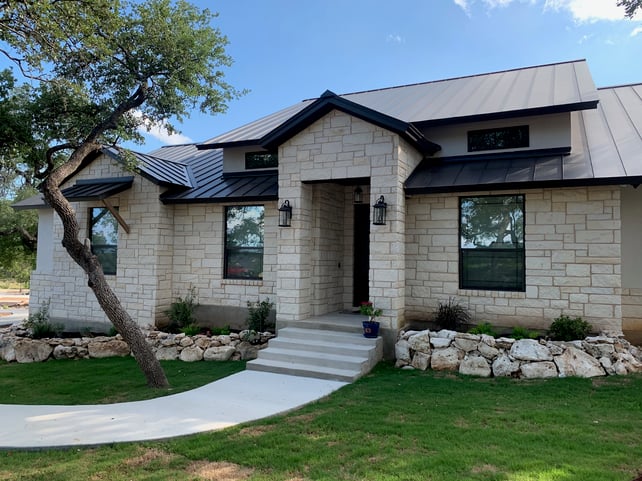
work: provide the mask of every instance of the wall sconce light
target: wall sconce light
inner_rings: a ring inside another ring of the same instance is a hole
[[[362,202],[362,197],[363,191],[360,186],[357,186],[354,191],[353,194],[353,203],[356,204],[361,204]]]
[[[279,213],[279,227],[291,227],[292,209],[290,205],[289,200],[285,200],[282,204],[280,208],[278,209]]]
[[[386,213],[387,205],[384,200],[384,196],[382,195],[373,206],[373,225],[386,225]]]

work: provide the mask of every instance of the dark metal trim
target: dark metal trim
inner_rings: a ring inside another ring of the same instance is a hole
[[[586,101],[568,104],[549,106],[530,108],[504,112],[496,112],[471,115],[413,122],[416,127],[420,129],[431,127],[450,125],[464,123],[480,122],[484,121],[508,119],[531,116],[571,112],[582,110],[596,109],[599,102],[598,100]]]

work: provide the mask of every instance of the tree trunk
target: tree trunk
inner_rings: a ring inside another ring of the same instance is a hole
[[[63,180],[75,172],[84,158],[99,148],[97,144],[83,144],[72,153],[69,161],[49,175],[45,181],[43,192],[45,198],[61,219],[64,230],[62,244],[72,258],[84,271],[88,277],[88,285],[94,293],[101,307],[116,329],[121,335],[130,348],[133,355],[144,374],[150,387],[163,388],[170,386],[162,368],[151,349],[138,325],[134,322],[122,305],[120,301],[107,282],[99,261],[90,248],[79,240],[79,227],[75,212],[70,204],[62,194],[59,187]]]

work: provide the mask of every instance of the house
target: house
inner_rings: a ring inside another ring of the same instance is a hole
[[[545,329],[559,315],[581,316],[598,330],[623,331],[633,343],[642,341],[642,191],[636,187],[642,182],[642,84],[596,89],[586,62],[580,60],[341,95],[327,92],[200,144],[164,147],[148,154],[137,154],[138,172],[126,172],[117,152],[107,148],[63,186],[115,291],[139,325],[162,323],[169,304],[193,286],[198,292],[200,320],[238,326],[245,318],[246,302],[269,298],[275,302],[277,324],[305,320],[333,312],[350,311],[367,299],[382,309],[382,332],[388,348],[406,322],[428,319],[438,304],[454,296],[480,322]],[[108,323],[87,286],[84,275],[60,247],[61,225],[49,207],[40,204],[38,264],[31,278],[32,309],[51,299],[51,318],[82,326]]]

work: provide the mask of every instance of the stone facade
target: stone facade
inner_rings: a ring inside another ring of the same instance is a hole
[[[475,322],[487,322],[501,326],[523,326],[546,329],[552,320],[562,314],[581,316],[599,330],[622,330],[622,293],[620,273],[620,188],[615,186],[554,189],[537,189],[514,192],[525,194],[525,219],[526,292],[512,292],[469,290],[459,289],[459,267],[458,196],[450,194],[417,196],[409,200],[406,236],[406,305],[408,319],[427,319],[440,302],[454,296],[472,312]],[[476,192],[462,195],[492,195],[506,192]]]
[[[623,275],[623,257],[635,257],[642,237],[642,225],[635,209],[642,194],[617,186],[603,186],[472,192],[465,196],[517,193],[525,195],[526,292],[459,289],[459,194],[431,194],[405,197],[404,182],[421,161],[421,154],[398,135],[335,109],[287,140],[279,148],[279,201],[164,205],[158,198],[164,189],[137,175],[132,188],[109,199],[130,227],[130,234],[119,228],[117,275],[107,277],[130,315],[142,326],[163,324],[167,307],[194,286],[200,303],[199,320],[243,329],[247,302],[269,298],[276,303],[277,322],[298,321],[333,312],[353,309],[355,211],[352,206],[354,187],[361,186],[369,210],[382,194],[388,206],[386,225],[369,225],[368,298],[383,310],[382,328],[389,354],[398,330],[409,321],[429,320],[438,304],[453,296],[471,311],[475,322],[544,329],[559,315],[581,316],[597,330],[626,331],[633,341],[642,330],[642,278],[634,268]],[[62,225],[53,217],[52,249],[42,249],[31,282],[33,311],[50,298],[51,319],[70,323],[77,329],[108,323],[86,283],[86,278],[61,247]],[[225,205],[258,204],[265,206],[263,276],[262,280],[224,279],[225,235]],[[70,181],[131,175],[110,157],[101,156]],[[74,203],[83,235],[87,236],[88,208],[102,206],[99,201]],[[288,199],[293,208],[292,227],[278,228],[278,204]]]
[[[166,317],[164,313],[177,296],[185,296],[190,286],[196,288],[201,320],[206,324],[211,320],[220,325],[231,324],[236,328],[244,328],[246,303],[274,296],[276,261],[276,231],[277,219],[276,202],[265,202],[264,263],[263,280],[223,279],[223,268],[225,228],[225,206],[218,204],[163,205],[158,198],[164,189],[136,175],[132,188],[109,199],[110,204],[116,207],[131,230],[128,234],[119,226],[118,233],[117,274],[106,278],[133,319],[141,326],[163,324]],[[107,331],[110,324],[87,285],[84,273],[70,258],[59,242],[62,237],[62,224],[54,214],[53,231],[53,262],[38,262],[45,268],[32,272],[30,311],[34,312],[49,300],[51,320],[64,322],[67,329],[78,330],[90,327],[101,327]],[[82,171],[64,187],[72,185],[78,180],[127,176],[131,174],[123,170],[121,164],[106,156],[102,156]],[[101,201],[73,203],[81,229],[80,238],[88,236],[89,208],[102,206]]]
[[[333,111],[292,137],[279,148],[279,195],[282,200],[288,199],[293,207],[292,228],[278,230],[279,255],[277,320],[299,320],[330,312],[352,308],[352,248],[353,230],[351,204],[353,186],[370,183],[365,198],[372,206],[382,194],[388,204],[386,225],[370,227],[369,295],[383,311],[381,319],[383,329],[396,330],[404,321],[405,266],[404,261],[405,199],[403,183],[409,174],[419,163],[421,156],[396,134],[339,111]]]

